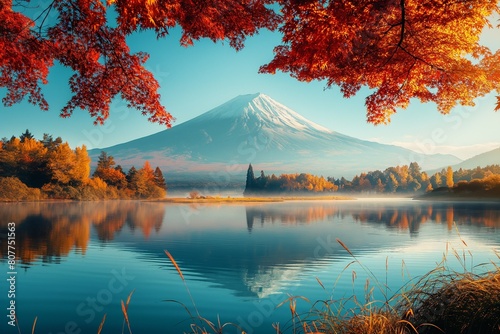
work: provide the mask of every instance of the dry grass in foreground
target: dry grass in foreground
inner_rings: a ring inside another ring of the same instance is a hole
[[[414,325],[420,327],[419,333],[500,333],[500,267],[496,271],[481,275],[476,275],[469,272],[459,274],[457,273],[433,276],[423,281],[407,293],[407,299],[403,300],[399,307],[399,311],[406,310],[405,319]],[[432,326],[425,326],[425,324],[432,324]]]
[[[282,330],[275,324],[276,333],[311,333],[360,334],[409,334],[413,333],[426,334],[442,333],[457,334],[491,334],[500,333],[500,271],[497,267],[497,270],[483,275],[474,275],[470,273],[456,273],[444,275],[429,274],[418,282],[412,289],[405,293],[401,293],[391,298],[391,302],[395,302],[395,306],[385,305],[376,308],[374,299],[368,299],[362,303],[356,301],[357,306],[344,312],[338,311],[343,309],[343,304],[347,301],[337,301],[329,300],[316,302],[309,312],[300,316],[295,311],[295,297],[289,300],[293,320],[293,325]]]
[[[299,298],[308,301],[305,297],[292,296],[281,303],[278,307],[288,304],[291,312],[291,321],[283,328],[278,324],[273,325],[277,334],[294,333],[314,334],[319,333],[344,334],[432,334],[436,333],[463,334],[500,334],[500,267],[491,260],[494,270],[480,275],[468,271],[465,264],[465,250],[463,259],[454,249],[455,257],[460,260],[465,272],[453,271],[447,267],[446,254],[440,265],[416,281],[412,281],[399,292],[391,297],[386,296],[387,287],[379,282],[367,266],[362,264],[343,242],[337,239],[340,244],[354,259],[353,263],[359,264],[375,282],[375,287],[371,287],[368,278],[365,287],[365,301],[359,301],[356,296],[340,300],[317,300],[308,311],[299,315],[296,310],[296,303]],[[180,268],[171,254],[165,251],[184,283],[197,314],[190,313],[192,333],[198,334],[213,333],[226,333],[225,327],[234,327],[242,333],[246,333],[234,323],[216,324],[200,316]],[[379,289],[386,298],[382,301],[374,300],[374,288]],[[317,279],[320,286],[325,289],[323,283]],[[495,253],[499,259],[500,255]]]

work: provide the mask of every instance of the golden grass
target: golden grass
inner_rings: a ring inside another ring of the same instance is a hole
[[[167,255],[171,262],[173,264],[182,280],[185,281],[183,274],[180,268],[177,263],[173,257],[168,250],[164,250],[165,254]]]
[[[373,298],[362,303],[352,297],[348,299],[317,301],[306,313],[299,316],[295,309],[295,300],[289,299],[292,316],[291,325],[284,329],[278,325],[274,325],[277,334],[292,333],[373,334],[432,334],[437,333],[464,334],[468,333],[481,334],[491,334],[500,333],[500,270],[482,275],[474,275],[470,273],[442,275],[437,276],[431,275],[420,281],[419,284],[406,293],[396,294],[391,301],[395,302],[395,306],[385,303],[377,307]],[[345,309],[347,302],[355,300],[356,306]]]
[[[37,317],[35,317],[34,322],[32,326],[32,334],[34,334],[36,326],[37,321]]]
[[[399,305],[399,311],[405,311],[405,319],[419,329],[419,333],[500,333],[500,269],[483,275],[476,275],[470,272],[441,275],[430,275],[424,278],[413,288],[407,294],[407,299]],[[424,324],[431,324],[434,326],[428,326]]]
[[[356,257],[342,241],[337,239],[338,243],[355,259],[345,267],[343,272],[354,263],[358,263],[374,281],[376,286],[384,296],[385,300],[378,301],[373,298],[374,287],[370,287],[369,277],[365,286],[365,300],[361,302],[354,296],[338,300],[331,299],[318,301],[301,317],[295,312],[295,298],[292,305],[292,298],[287,299],[293,308],[291,326],[284,331],[275,325],[276,333],[288,333],[383,334],[434,334],[440,333],[463,334],[469,333],[480,334],[491,334],[500,333],[500,268],[492,261],[495,269],[481,275],[473,274],[466,266],[465,249],[461,257],[453,248],[452,253],[461,262],[464,272],[453,271],[446,267],[447,260],[445,255],[443,262],[416,282],[411,282],[399,292],[389,298],[386,294],[386,285],[380,283],[369,269],[358,261]],[[353,283],[357,275],[353,269]],[[463,245],[467,248],[467,243],[461,238]],[[320,286],[324,289],[323,283],[317,279]],[[500,260],[500,255],[495,253]]]
[[[130,323],[128,315],[128,307],[130,303],[131,297],[134,292],[134,290],[132,290],[128,296],[126,302],[124,303],[122,299],[121,302],[121,306],[122,312],[124,316],[124,323],[122,327],[122,333],[124,332],[123,328],[126,322],[129,332],[129,334],[132,334]],[[104,323],[104,318],[103,321]]]
[[[97,334],[100,334],[104,325],[106,319],[106,315],[105,313],[101,322],[97,331]]]

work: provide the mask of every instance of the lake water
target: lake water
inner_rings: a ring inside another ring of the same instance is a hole
[[[347,298],[354,293],[363,299],[367,277],[375,288],[376,297],[390,296],[405,284],[431,270],[446,256],[446,264],[455,270],[471,269],[480,274],[500,261],[495,252],[500,252],[500,203],[435,203],[406,200],[357,200],[353,201],[309,201],[259,204],[199,205],[155,203],[132,201],[0,204],[1,268],[3,275],[1,289],[3,313],[0,333],[19,333],[8,324],[8,303],[14,299],[21,333],[29,333],[36,316],[36,333],[96,333],[105,313],[106,317],[102,333],[121,333],[124,324],[120,303],[133,291],[128,310],[132,333],[178,333],[189,330],[189,312],[200,315],[214,322],[234,323],[249,333],[275,333],[271,324],[279,321],[281,329],[291,326],[289,305],[275,308],[290,295],[307,297],[310,301]],[[7,299],[9,271],[6,235],[9,221],[15,223],[16,256],[15,297]],[[183,273],[184,282],[166,255],[165,249],[173,255]],[[298,299],[297,312],[306,312],[311,304]],[[348,247],[355,259],[340,245],[337,238]],[[227,327],[227,333],[237,333],[235,327]]]

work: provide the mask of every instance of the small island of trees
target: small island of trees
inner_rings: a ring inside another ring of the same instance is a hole
[[[73,150],[70,146],[59,137],[55,139],[49,134],[44,134],[41,140],[35,139],[28,130],[19,137],[3,138],[0,142],[0,200],[9,201],[51,199],[89,200],[110,199],[145,199],[166,197],[166,183],[161,170],[157,166],[154,170],[147,160],[139,170],[132,166],[126,174],[120,165],[116,165],[113,157],[104,152],[99,155],[96,169],[91,177],[90,158],[85,146],[78,147]]]

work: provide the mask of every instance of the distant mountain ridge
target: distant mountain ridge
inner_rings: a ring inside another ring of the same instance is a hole
[[[471,158],[467,159],[456,165],[452,166],[454,170],[458,170],[459,168],[468,169],[472,169],[478,166],[483,167],[496,164],[500,165],[500,147],[497,148],[490,151],[479,154]]]
[[[225,182],[229,179],[243,183],[247,166],[251,162],[257,170],[263,169],[268,173],[288,173],[305,172],[338,177],[342,176],[351,177],[359,173],[418,161],[424,169],[438,168],[459,163],[461,160],[451,155],[423,155],[401,147],[362,140],[330,130],[309,120],[287,107],[264,94],[259,93],[239,96],[201,115],[183,123],[155,134],[103,149],[115,158],[116,162],[126,168],[132,165],[140,165],[147,159],[152,165],[161,167],[167,179],[193,177],[197,175]],[[102,149],[94,149],[89,152],[94,162]]]

